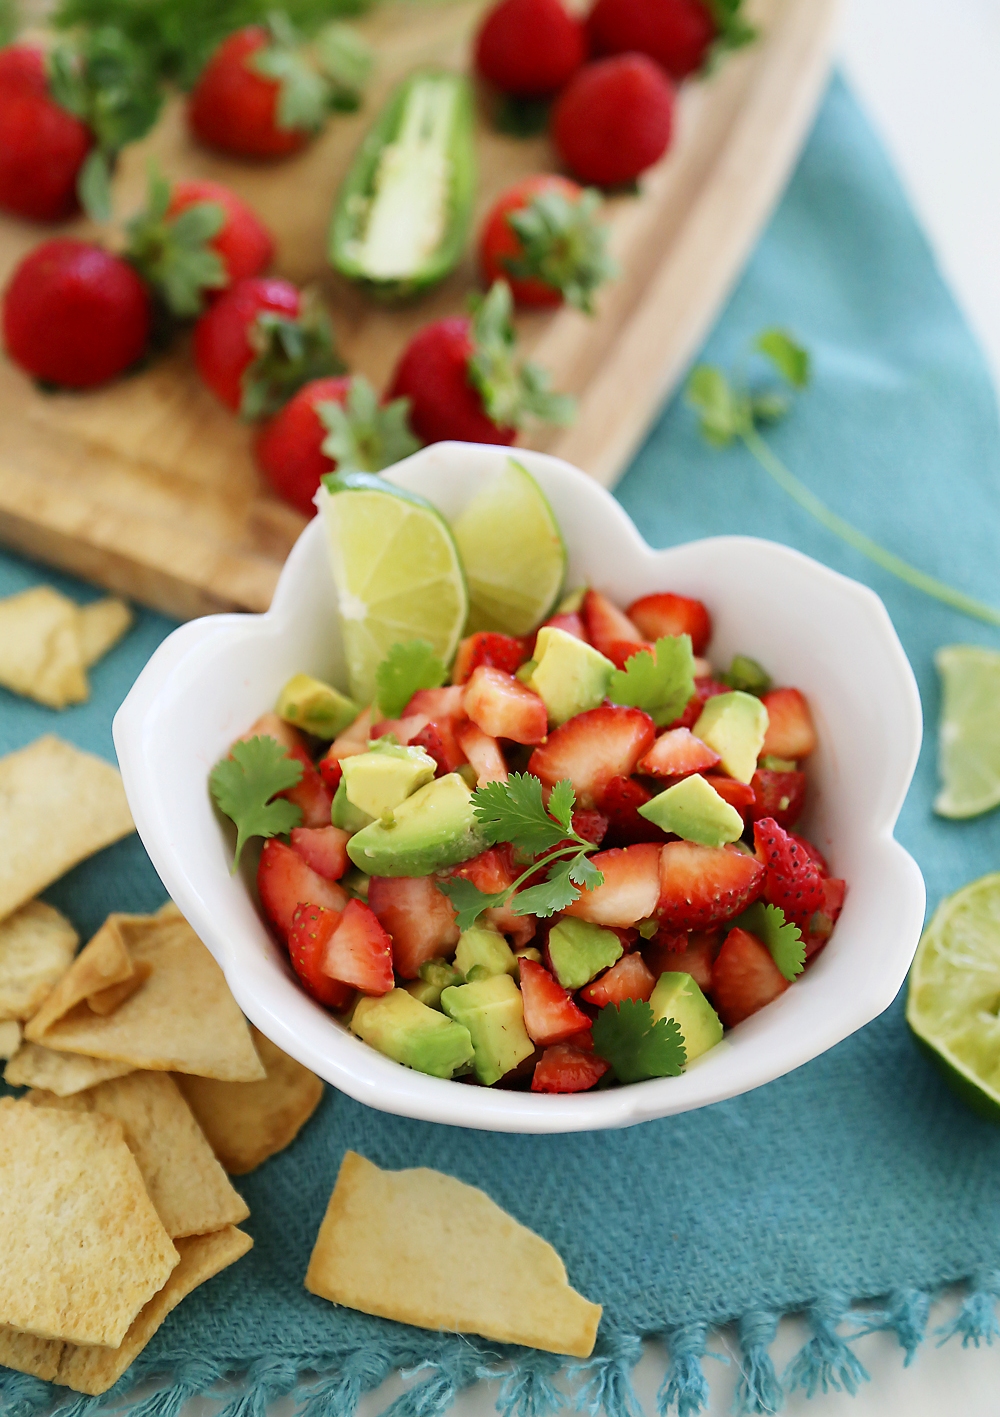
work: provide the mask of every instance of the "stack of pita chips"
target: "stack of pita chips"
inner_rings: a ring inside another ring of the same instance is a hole
[[[0,685],[55,709],[88,700],[89,688],[86,671],[120,640],[134,621],[127,603],[112,597],[81,607],[51,587],[38,586],[0,601]]]

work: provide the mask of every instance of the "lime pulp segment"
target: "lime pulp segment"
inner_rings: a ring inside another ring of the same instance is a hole
[[[951,818],[969,818],[989,811],[1000,804],[1000,653],[977,646],[952,645],[938,649],[934,659],[942,681],[942,704],[939,728],[939,773],[942,785],[933,807],[938,814]]]

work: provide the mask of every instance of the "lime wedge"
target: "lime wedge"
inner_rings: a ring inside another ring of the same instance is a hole
[[[476,495],[452,525],[467,574],[471,606],[469,632],[486,630],[524,636],[548,616],[557,601],[566,574],[566,550],[552,509],[534,478],[518,463],[510,458],[501,474]]]
[[[951,818],[968,818],[987,812],[1000,804],[1000,653],[976,646],[953,645],[938,649],[934,659],[942,681],[942,704],[939,728],[939,773],[942,785],[933,807],[938,814]]]
[[[367,705],[374,698],[376,669],[394,644],[417,639],[427,641],[445,665],[452,660],[467,617],[468,597],[459,552],[447,523],[429,502],[368,473],[332,474],[326,478],[318,500],[337,590],[351,697]]]
[[[975,1111],[1000,1122],[1000,873],[993,873],[969,884],[941,902],[923,934],[910,973],[906,1017],[914,1033],[941,1068],[950,1084]]]

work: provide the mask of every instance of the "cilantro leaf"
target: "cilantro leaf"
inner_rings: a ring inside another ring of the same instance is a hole
[[[580,892],[570,879],[570,861],[579,859],[575,857],[568,860],[564,858],[554,862],[543,882],[519,892],[513,900],[512,908],[514,913],[521,916],[530,914],[545,918],[563,909],[578,899]]]
[[[679,1076],[686,1061],[684,1041],[678,1024],[672,1019],[654,1019],[650,1003],[625,999],[620,1006],[608,1005],[601,1010],[593,1026],[594,1052],[609,1063],[620,1082],[636,1082],[655,1077]]]
[[[576,856],[569,859],[567,870],[571,880],[585,889],[591,890],[596,889],[604,883],[604,875],[583,852]]]
[[[377,704],[387,718],[398,718],[409,701],[418,690],[436,688],[444,684],[447,674],[446,667],[434,652],[433,646],[425,640],[417,639],[393,645],[376,671],[375,678]]]
[[[615,670],[611,677],[608,696],[613,703],[638,707],[649,713],[658,727],[668,724],[681,714],[694,693],[694,662],[690,636],[664,636],[657,640],[653,653],[643,650],[628,659],[624,670]]]
[[[220,810],[235,822],[238,832],[233,869],[235,873],[245,842],[253,836],[271,837],[291,830],[302,822],[301,807],[284,799],[272,801],[276,794],[298,784],[302,777],[302,765],[287,755],[285,748],[272,737],[265,736],[234,744],[229,756],[216,765],[209,778],[211,794]]]
[[[553,788],[547,804],[547,813],[555,819],[568,835],[574,835],[572,816],[575,803],[575,793],[572,783],[569,779],[561,779]]]
[[[700,430],[708,442],[717,447],[725,447],[741,434],[745,417],[745,401],[734,389],[723,371],[714,366],[700,365],[693,370],[685,391],[685,400],[699,415]]]
[[[472,882],[460,876],[437,879],[437,886],[449,899],[456,910],[456,924],[461,932],[472,928],[483,911],[504,905],[508,897],[508,891],[504,890],[493,894],[488,894],[481,891]]]
[[[754,341],[754,348],[769,360],[779,375],[796,389],[807,387],[811,373],[809,352],[794,340],[787,332],[777,328],[764,330]]]
[[[565,820],[570,819],[575,795],[569,782],[557,784],[552,793],[560,819],[554,821],[542,802],[542,784],[538,778],[529,773],[512,773],[506,782],[491,782],[477,789],[474,795],[474,811],[491,844],[508,842],[534,855],[556,846],[574,834],[571,825],[567,828]]]
[[[732,922],[733,926],[746,930],[762,941],[766,945],[783,977],[790,982],[803,972],[805,961],[805,948],[799,927],[792,922],[788,922],[781,908],[758,901],[749,907]]]

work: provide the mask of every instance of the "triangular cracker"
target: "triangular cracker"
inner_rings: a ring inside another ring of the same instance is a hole
[[[28,1101],[2,1098],[0,1106],[0,1323],[46,1338],[118,1347],[138,1312],[164,1284],[179,1258],[150,1200],[136,1162],[125,1141],[121,1122],[98,1114],[80,1114],[33,1106]]]
[[[362,1312],[433,1330],[477,1334],[486,1338],[584,1358],[592,1353],[602,1309],[569,1287],[563,1260],[549,1243],[513,1219],[480,1190],[426,1167],[389,1173],[349,1150],[344,1158],[311,1258],[305,1282],[311,1293]]]
[[[132,625],[134,617],[130,607],[116,596],[92,602],[79,608],[77,622],[79,642],[83,664],[88,668],[102,658],[124,635]]]
[[[68,920],[55,907],[34,899],[0,922],[0,1019],[28,1019],[34,1014],[71,963],[80,938]]]
[[[215,1231],[244,1220],[250,1210],[231,1184],[173,1079],[164,1073],[136,1072],[62,1099],[51,1093],[34,1091],[27,1097],[33,1104],[71,1110],[97,1112],[120,1120],[150,1197],[168,1234],[172,1239]]]
[[[87,700],[88,688],[80,642],[79,610],[75,603],[49,586],[37,586],[0,601],[0,685],[56,709]]]
[[[89,996],[130,979],[134,973],[134,965],[127,941],[130,934],[150,928],[151,917],[112,914],[76,957],[31,1020],[25,1034],[29,1041],[40,1041],[49,1027]]]
[[[21,1046],[21,1023],[14,1019],[0,1021],[0,1060],[8,1060],[12,1059]]]
[[[70,1096],[107,1080],[123,1076],[134,1071],[132,1065],[115,1060],[98,1059],[70,1052],[60,1052],[32,1042],[22,1042],[21,1046],[7,1064],[3,1075],[4,1081],[11,1086],[43,1089],[61,1097]]]

